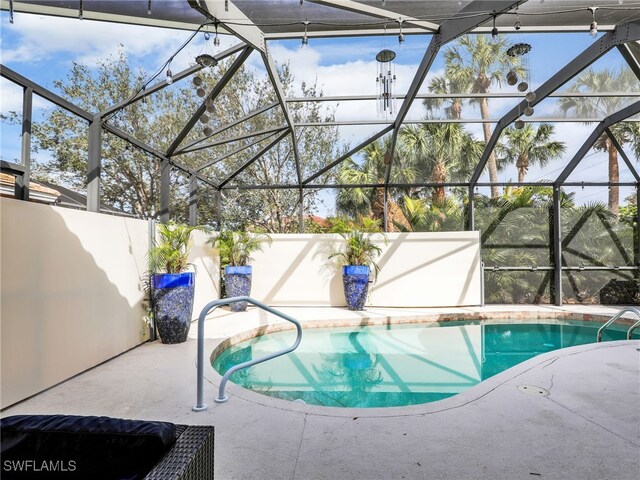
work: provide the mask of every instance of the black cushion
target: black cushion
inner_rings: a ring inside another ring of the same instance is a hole
[[[76,479],[142,479],[166,453],[176,441],[175,425],[165,422],[155,422],[88,416],[38,415],[21,415],[3,418],[0,423],[2,470],[2,479],[49,479],[53,478]]]

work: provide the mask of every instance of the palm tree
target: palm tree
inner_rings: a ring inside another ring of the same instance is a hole
[[[405,196],[401,204],[402,211],[406,220],[405,224],[396,223],[396,226],[400,232],[443,231],[455,231],[462,229],[464,218],[464,212],[459,202],[455,199],[451,197],[445,198],[444,202],[437,204],[433,202],[429,202],[422,198],[413,198]]]
[[[364,147],[364,160],[361,164],[350,158],[343,163],[338,173],[338,182],[342,184],[354,185],[369,184],[380,184],[384,183],[387,164],[385,162],[385,158],[390,145],[390,140],[378,140]],[[375,219],[382,220],[384,216],[384,187],[369,188],[357,187],[340,189],[336,199],[337,213],[355,217],[371,216]],[[414,168],[406,162],[402,155],[398,155],[391,171],[391,182],[406,183],[414,182],[416,177]],[[390,224],[393,224],[393,216],[400,213],[399,207],[392,201],[389,206],[389,213]]]
[[[428,88],[431,93],[440,94],[451,94],[462,93],[468,90],[467,86],[461,83],[463,79],[459,78],[455,79],[449,78],[445,75],[440,75],[433,78],[429,83]],[[451,119],[460,120],[462,112],[462,98],[456,97],[447,98],[449,104],[445,109],[446,116]],[[441,107],[445,100],[441,98],[428,98],[423,101],[426,108],[431,112],[435,109]]]
[[[428,178],[431,182],[443,184],[447,181],[454,181],[467,179],[483,150],[483,144],[475,139],[461,124],[453,123],[440,124],[426,123],[415,126],[406,126],[401,129],[399,135],[400,140],[399,147],[401,154],[418,173],[418,178]],[[432,200],[434,204],[444,204],[446,194],[444,186],[438,186],[433,189]]]
[[[493,85],[501,85],[507,71],[512,70],[517,74],[521,75],[523,71],[518,57],[510,57],[506,52],[511,45],[507,38],[501,36],[496,42],[484,35],[471,36],[467,35],[457,40],[454,45],[447,49],[444,54],[445,60],[445,76],[451,81],[450,86],[465,86],[465,91],[483,94],[488,93]],[[482,97],[478,101],[483,122],[483,131],[485,142],[488,142],[491,136],[491,125],[487,121],[489,117],[488,98]],[[493,184],[498,181],[496,159],[493,151],[488,159],[488,165],[490,180]],[[491,197],[496,199],[499,195],[498,186],[491,186]]]
[[[630,70],[623,70],[617,71],[608,69],[597,71],[589,69],[575,80],[568,88],[568,93],[573,92],[623,92],[640,90],[640,82]],[[565,97],[560,100],[559,105],[564,114],[572,113],[579,117],[606,117],[623,108],[629,104],[629,99],[625,97]],[[607,152],[608,156],[609,176],[609,183],[619,183],[619,176],[618,153],[610,138],[605,133],[594,144],[594,150]],[[640,153],[640,130],[637,125],[629,123],[619,123],[609,128],[620,144],[631,143],[636,154]],[[617,217],[619,212],[619,186],[611,185],[609,190],[608,201],[608,207],[612,214]]]
[[[515,163],[518,170],[518,182],[523,182],[526,174],[530,166],[536,164],[542,167],[549,163],[549,162],[562,156],[566,149],[564,142],[554,141],[551,140],[554,134],[554,125],[543,123],[536,129],[530,123],[520,130],[513,128],[505,129],[504,136],[505,143],[498,149],[501,162]]]

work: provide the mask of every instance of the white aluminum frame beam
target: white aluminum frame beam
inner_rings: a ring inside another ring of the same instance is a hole
[[[286,100],[286,96],[281,82],[279,77],[275,63],[269,52],[262,52],[263,61],[269,77],[274,88],[276,95],[284,114],[286,122],[290,130],[292,142],[292,149],[293,151],[298,185],[302,186],[302,176],[300,162],[300,158],[294,120],[289,110]]]
[[[257,51],[266,52],[266,44],[264,34],[239,8],[235,6],[231,0],[188,0],[191,7],[198,11],[213,22],[218,22],[227,30],[231,32],[244,41],[253,46]]]
[[[432,33],[437,31],[440,27],[438,24],[408,16],[403,15],[386,8],[381,8],[360,3],[350,0],[306,0],[312,3],[319,4],[351,12],[365,15],[381,19],[389,19],[393,22],[401,19],[403,24],[413,25]]]

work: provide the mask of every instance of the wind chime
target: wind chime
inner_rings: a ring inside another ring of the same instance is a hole
[[[210,96],[207,96],[203,79],[199,75],[193,76],[193,83],[196,90],[196,94],[201,98],[207,97],[205,100],[205,110],[198,120],[202,126],[202,132],[205,137],[212,136],[213,130],[208,124],[215,112],[214,101]],[[196,62],[204,67],[209,67],[217,65],[217,61],[212,55],[205,53],[196,56]],[[219,46],[220,42],[218,34],[218,27],[219,23],[217,19],[214,25],[215,29],[214,46]],[[208,42],[211,36],[208,32],[204,32],[204,39]]]
[[[507,55],[513,58],[521,57],[526,77],[527,78],[520,81],[515,71],[513,70],[509,71],[507,75],[507,83],[512,86],[517,84],[517,88],[519,92],[527,92],[525,96],[527,103],[527,107],[524,108],[523,112],[525,116],[533,116],[534,110],[531,104],[536,100],[536,93],[530,90],[530,72],[528,54],[531,49],[531,45],[527,43],[516,43],[507,50]],[[515,128],[520,129],[524,128],[524,121],[519,117],[514,123]]]
[[[395,110],[395,100],[393,96],[393,86],[396,80],[394,60],[397,54],[393,51],[388,49],[383,49],[375,56],[378,63],[378,73],[376,78],[378,99],[377,106],[377,114],[392,115]]]

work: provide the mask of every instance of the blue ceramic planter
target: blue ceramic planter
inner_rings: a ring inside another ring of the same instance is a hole
[[[185,342],[187,338],[192,318],[195,279],[193,271],[179,274],[152,274],[152,291],[155,321],[162,343],[171,344]]]
[[[227,298],[239,296],[250,296],[252,273],[252,266],[227,266],[225,269],[225,286]],[[246,311],[247,307],[247,302],[238,302],[230,305],[230,309],[235,312]]]
[[[369,281],[370,267],[368,266],[355,266],[347,265],[343,267],[343,281],[345,297],[347,304],[348,310],[363,310],[367,298]]]

